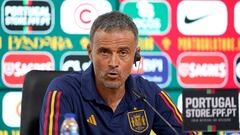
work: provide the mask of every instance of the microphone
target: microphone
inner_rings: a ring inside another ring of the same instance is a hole
[[[146,99],[146,97],[139,92],[135,90],[132,90],[133,94],[139,99],[146,103],[160,118],[169,126],[176,135],[180,135],[179,134],[167,120],[153,107]]]

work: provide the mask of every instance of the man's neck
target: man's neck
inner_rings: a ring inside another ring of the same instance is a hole
[[[100,95],[112,110],[114,113],[118,105],[123,97],[125,93],[125,88],[113,89],[102,88],[98,88],[97,90]]]

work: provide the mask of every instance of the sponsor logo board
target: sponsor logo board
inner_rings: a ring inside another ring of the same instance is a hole
[[[112,11],[112,7],[109,1],[105,0],[94,1],[84,0],[79,1],[73,0],[64,0],[61,6],[60,13],[60,22],[62,30],[66,33],[71,34],[89,34],[91,26],[93,22],[99,15]]]
[[[151,52],[153,53],[141,53],[142,58],[141,58],[140,62],[139,62],[135,65],[137,66],[133,65],[132,72],[133,75],[140,75],[144,78],[150,81],[152,81],[158,84],[159,86],[164,87],[165,87],[170,83],[171,79],[170,59],[168,55],[164,53],[155,53]]]
[[[229,130],[238,130],[239,128],[239,112],[238,107],[239,109],[238,103],[239,99],[238,95],[239,95],[237,89],[202,89],[200,90],[183,90],[183,118],[184,130],[189,131],[195,130],[202,131],[206,131]],[[194,126],[197,124],[199,126]]]
[[[54,24],[55,16],[54,18],[55,10],[54,12],[54,7],[51,1],[43,0],[36,1],[36,0],[31,1],[15,0],[8,0],[3,2],[1,12],[1,21],[2,27],[4,31],[10,34],[46,34],[52,31]]]
[[[240,34],[240,24],[239,26],[240,22],[240,2],[237,2],[234,8],[234,27],[237,33]]]
[[[224,34],[227,28],[228,22],[228,14],[226,6],[223,1],[211,1],[207,0],[203,1],[195,0],[197,1],[181,1],[178,6],[177,11],[177,26],[180,32],[185,35],[220,35]]]
[[[214,52],[209,53],[207,52],[187,52],[180,54],[177,60],[177,79],[181,86],[189,88],[220,88],[224,86],[227,82],[228,76],[228,65],[226,56],[222,53]]]
[[[91,62],[88,56],[87,52],[69,52],[65,53],[61,58],[60,67],[61,70],[66,71],[77,71],[86,70],[89,66],[91,63]]]
[[[22,92],[7,92],[4,96],[2,100],[2,116],[4,124],[10,127],[20,127],[20,123],[21,109]]]
[[[163,35],[167,34],[170,29],[171,25],[171,18],[170,7],[167,1],[153,1],[149,0],[151,1],[124,1],[120,6],[120,11],[125,13],[132,17],[139,31],[139,34],[142,35]]]
[[[25,74],[31,70],[54,70],[55,66],[54,65],[54,60],[51,54],[46,52],[8,52],[3,56],[2,61],[2,79],[5,85],[9,87],[21,87],[23,83]]]

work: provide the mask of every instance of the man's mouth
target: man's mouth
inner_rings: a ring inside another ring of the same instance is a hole
[[[116,72],[108,72],[107,75],[108,78],[115,79],[119,77],[119,74]]]

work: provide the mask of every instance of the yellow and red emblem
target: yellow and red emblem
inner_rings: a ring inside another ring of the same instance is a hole
[[[142,133],[147,130],[147,129],[149,125],[148,126],[148,121],[145,110],[133,110],[135,111],[128,112],[128,119],[130,127],[133,131],[140,133]]]

